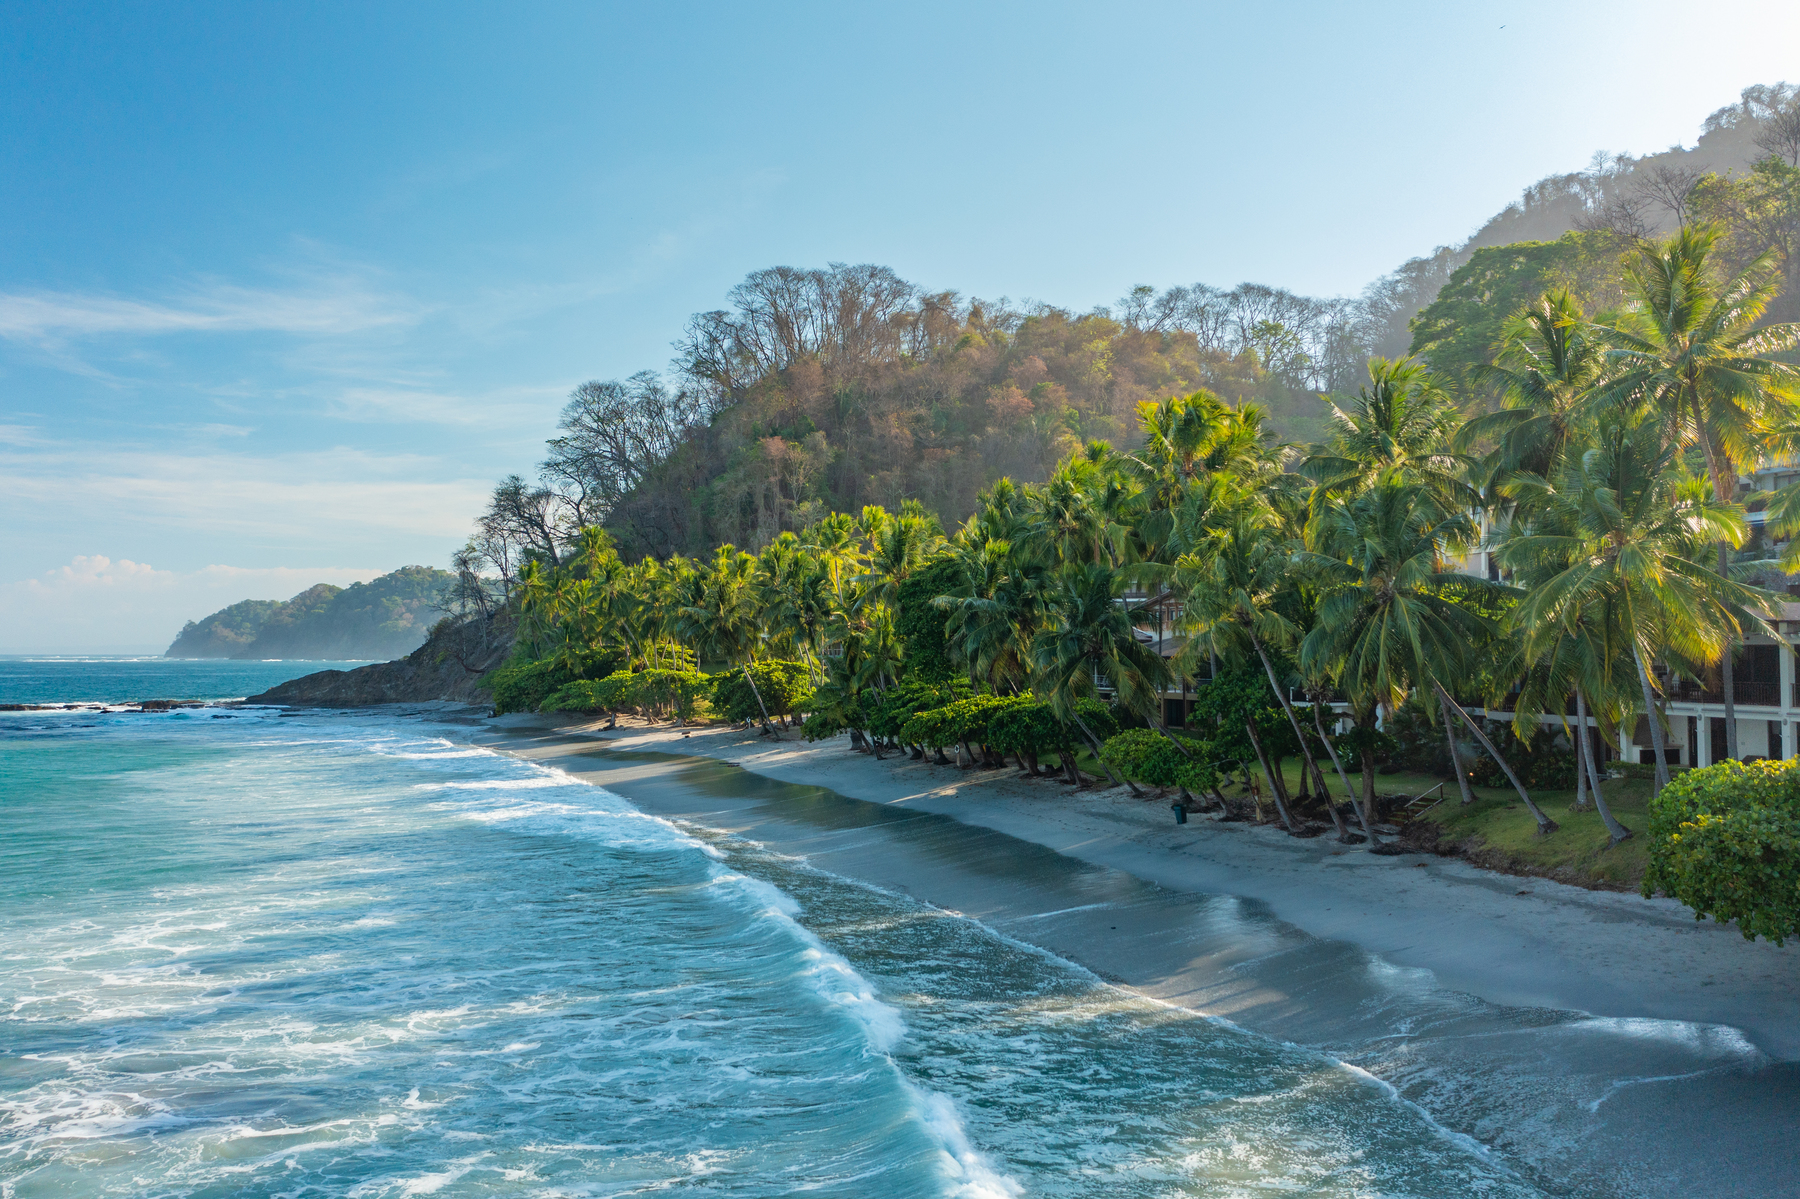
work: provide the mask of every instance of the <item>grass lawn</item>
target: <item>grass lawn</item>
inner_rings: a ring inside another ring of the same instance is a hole
[[[1547,836],[1538,836],[1536,822],[1511,788],[1474,787],[1475,802],[1463,805],[1453,781],[1443,784],[1449,798],[1431,809],[1423,818],[1441,826],[1443,843],[1457,844],[1477,864],[1516,873],[1546,876],[1566,882],[1609,889],[1636,890],[1647,867],[1646,829],[1650,782],[1638,779],[1614,779],[1603,782],[1605,797],[1616,818],[1639,835],[1614,847],[1596,810],[1574,811],[1574,790],[1534,790],[1532,800],[1560,827]],[[1377,794],[1415,796],[1436,788],[1443,780],[1433,776],[1399,773],[1376,776]],[[1300,790],[1300,764],[1291,758],[1283,766],[1290,794]],[[1083,771],[1104,778],[1104,771],[1091,754],[1083,753],[1077,762]],[[1341,783],[1323,762],[1333,796],[1341,799]],[[1234,782],[1221,789],[1235,799],[1241,788]],[[1360,775],[1352,775],[1352,784],[1360,788]]]

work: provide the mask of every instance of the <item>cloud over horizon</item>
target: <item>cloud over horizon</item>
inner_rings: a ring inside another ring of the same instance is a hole
[[[245,599],[287,599],[321,582],[342,586],[367,581],[398,567],[244,567],[215,563],[190,571],[163,570],[146,563],[96,553],[75,555],[66,563],[43,573],[0,585],[0,654],[116,653],[141,654],[162,652],[186,623]]]

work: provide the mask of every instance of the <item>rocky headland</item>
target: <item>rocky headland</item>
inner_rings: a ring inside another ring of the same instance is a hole
[[[475,704],[487,702],[488,697],[475,686],[481,676],[504,662],[513,650],[513,621],[508,615],[469,619],[457,624],[443,623],[433,629],[424,644],[405,657],[348,670],[326,670],[296,678],[247,699],[246,703],[304,707],[358,707],[382,704],[445,701]]]

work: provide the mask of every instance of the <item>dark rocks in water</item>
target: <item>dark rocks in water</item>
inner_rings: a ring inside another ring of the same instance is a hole
[[[393,703],[446,701],[473,704],[488,702],[488,696],[475,686],[480,677],[506,661],[513,647],[513,618],[503,614],[488,618],[473,618],[458,624],[440,624],[421,647],[403,658],[349,670],[325,670],[285,682],[244,702],[255,704],[300,707],[351,708]]]

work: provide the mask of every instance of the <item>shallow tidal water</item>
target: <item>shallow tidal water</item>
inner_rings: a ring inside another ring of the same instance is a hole
[[[468,746],[446,729],[397,718],[299,717],[246,710],[132,715],[14,713],[0,728],[0,1196],[782,1195],[1539,1195],[1502,1156],[1438,1123],[1384,1084],[1330,1057],[1133,996],[1068,963],[962,918],[742,842],[649,817],[616,796],[551,769]]]

